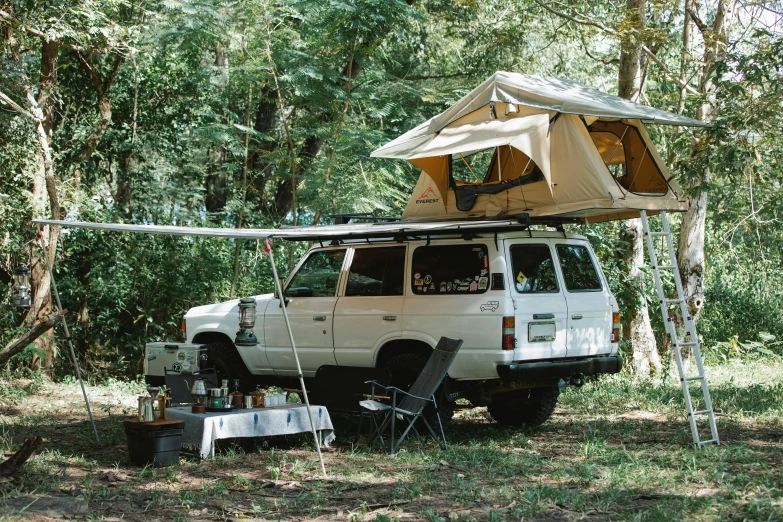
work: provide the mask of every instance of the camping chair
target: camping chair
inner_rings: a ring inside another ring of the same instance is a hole
[[[447,449],[447,444],[440,415],[437,411],[437,401],[434,394],[443,380],[463,341],[441,337],[432,354],[418,377],[409,390],[405,391],[393,386],[386,386],[374,381],[367,381],[373,385],[370,398],[359,403],[362,408],[362,415],[366,412],[370,415],[375,429],[370,440],[370,445],[377,437],[385,451],[386,449],[383,433],[390,428],[390,453],[395,453],[411,428],[421,440],[425,440],[414,425],[418,420],[422,421],[429,433],[442,449]],[[430,404],[435,407],[440,433],[439,437],[424,415],[424,408]],[[384,390],[384,395],[390,398],[391,405],[377,401],[376,388]],[[399,418],[407,426],[395,442],[396,422]],[[378,422],[379,415],[383,419]]]

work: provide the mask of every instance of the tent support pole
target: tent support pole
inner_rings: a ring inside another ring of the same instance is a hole
[[[90,404],[86,392],[77,358],[75,352],[71,336],[68,328],[66,316],[64,314],[62,321],[66,339],[69,345],[71,356],[74,364],[89,417],[93,430],[95,436],[96,442],[100,442],[99,436],[97,430],[93,417]],[[52,267],[52,261],[49,257],[49,254],[41,236],[41,248],[49,271],[52,289],[57,305],[58,311],[63,312],[63,310]]]
[[[291,344],[293,352],[302,391],[315,444],[319,459],[321,470],[325,478],[328,478],[325,468],[321,451],[319,438],[316,431],[310,408],[309,400],[305,385],[301,368],[289,319],[287,312],[287,307],[278,276],[274,259],[272,252],[271,244],[267,243],[268,247],[268,252],[277,293],[280,299],[280,304]]]

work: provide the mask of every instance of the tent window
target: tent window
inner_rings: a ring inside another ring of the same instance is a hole
[[[489,149],[473,153],[454,154],[451,158],[451,169],[453,180],[464,183],[481,183],[490,165],[493,155],[494,149]]]
[[[467,184],[486,184],[495,182],[512,180],[524,175],[528,175],[538,168],[535,162],[520,150],[508,145],[504,145],[472,153],[454,154],[450,156],[451,160],[451,178],[452,184],[462,185]]]
[[[606,166],[614,178],[622,188],[629,192],[647,195],[665,195],[669,188],[647,145],[636,128],[620,122],[596,122],[587,128],[591,137]]]

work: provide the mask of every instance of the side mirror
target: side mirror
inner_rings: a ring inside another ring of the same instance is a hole
[[[275,286],[274,289],[274,296],[275,300],[280,298],[277,288],[279,287]],[[285,279],[284,278],[280,278],[279,280],[279,284],[280,288],[284,288],[285,283]],[[285,302],[287,306],[290,301],[290,298],[286,297],[285,298]],[[282,302],[279,306],[282,308]]]
[[[275,285],[273,290],[274,298],[279,298],[278,286],[276,285]],[[285,282],[284,278],[280,278],[279,281],[279,286],[281,289],[284,288]]]

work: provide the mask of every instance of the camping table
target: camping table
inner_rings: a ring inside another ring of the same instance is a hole
[[[285,435],[311,431],[311,429],[305,405],[291,404],[287,405],[249,409],[241,409],[226,413],[216,413],[194,414],[189,406],[169,408],[166,411],[168,418],[185,420],[184,431],[181,444],[200,447],[200,456],[205,459],[211,455],[214,456],[214,443],[215,439]],[[319,433],[319,441],[327,445],[335,439],[332,422],[326,407],[311,404],[310,408],[315,428]]]

